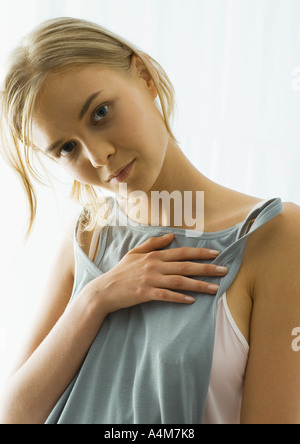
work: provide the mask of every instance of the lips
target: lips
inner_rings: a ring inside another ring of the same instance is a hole
[[[122,167],[109,177],[108,181],[109,183],[112,179],[122,177],[127,171],[128,170],[132,167],[135,161],[134,159],[133,161],[126,165]]]

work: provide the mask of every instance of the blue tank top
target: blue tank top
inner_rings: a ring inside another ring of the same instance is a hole
[[[251,234],[283,211],[282,202],[279,198],[261,202],[251,211],[245,221],[231,228],[213,233],[193,233],[192,237],[186,230],[178,228],[130,224],[114,198],[108,198],[114,207],[112,218],[101,231],[99,249],[95,262],[91,261],[79,246],[75,230],[74,248],[76,264],[74,287],[70,303],[89,282],[110,270],[131,250],[145,242],[148,238],[175,232],[175,239],[166,249],[185,246],[214,249],[222,252],[212,263],[227,266],[229,271],[225,277],[194,277],[198,279],[220,285],[217,295],[199,294],[185,291],[184,293],[196,297],[196,302],[192,305],[153,301],[118,311],[107,316],[100,329],[79,371],[54,408],[46,423],[53,424],[201,424],[204,415],[212,365],[216,322],[216,308],[218,300],[232,284],[240,268],[248,238]],[[112,223],[116,216],[121,224]],[[249,231],[250,222],[255,220]],[[197,261],[202,263],[210,261]]]

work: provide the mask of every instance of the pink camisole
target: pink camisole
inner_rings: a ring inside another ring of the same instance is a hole
[[[246,340],[238,328],[230,312],[228,307],[225,293],[219,301],[217,308],[216,325],[215,344],[210,382],[203,424],[239,424],[244,380],[250,348]]]

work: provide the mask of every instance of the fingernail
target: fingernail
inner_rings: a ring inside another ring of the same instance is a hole
[[[228,271],[228,269],[227,268],[222,266],[218,266],[217,268],[216,266],[216,272],[219,273],[227,273]]]
[[[209,291],[214,291],[214,292],[219,290],[219,286],[217,285],[211,284],[213,285],[209,285],[208,287]]]
[[[185,299],[187,302],[194,303],[195,302],[195,298],[191,297],[187,297],[189,296],[185,297]]]
[[[219,255],[220,253],[220,251],[214,250],[209,250],[209,253],[212,255]]]

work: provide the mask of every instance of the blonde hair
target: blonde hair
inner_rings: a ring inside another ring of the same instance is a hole
[[[83,20],[71,18],[55,18],[43,23],[21,41],[20,46],[15,49],[11,55],[8,69],[0,97],[1,104],[0,113],[0,137],[2,153],[18,175],[25,190],[29,206],[29,218],[26,238],[31,233],[36,215],[37,207],[37,196],[31,180],[44,184],[44,178],[34,164],[34,154],[36,150],[32,142],[32,119],[39,95],[50,73],[72,67],[87,65],[100,65],[107,68],[130,72],[132,56],[137,55],[142,61],[151,76],[157,90],[165,125],[172,139],[175,140],[171,130],[170,119],[174,110],[174,89],[167,75],[159,63],[122,38],[94,23]],[[91,230],[96,226],[97,212],[98,192],[94,187],[74,181],[71,197],[88,209],[89,217],[86,217],[85,230]]]

